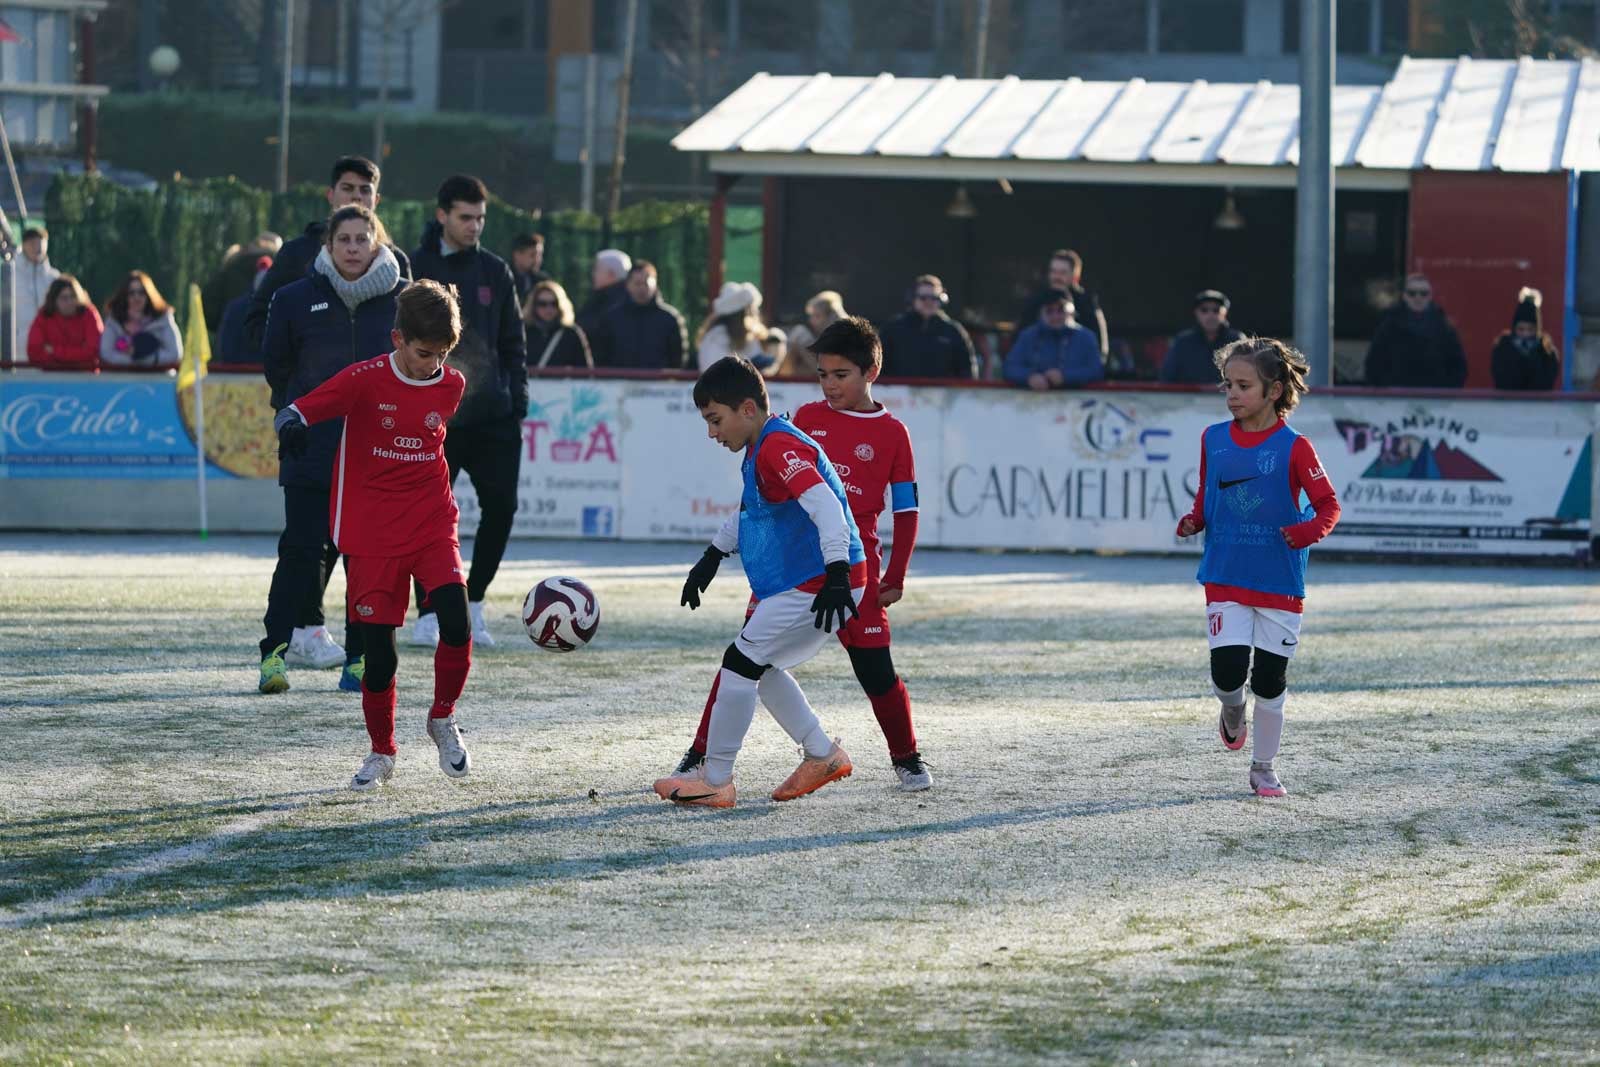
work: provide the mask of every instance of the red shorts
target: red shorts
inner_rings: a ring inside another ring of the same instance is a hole
[[[446,586],[464,584],[464,571],[457,540],[451,539],[433,542],[404,557],[349,556],[347,572],[347,603],[353,619],[366,623],[398,627],[403,624],[411,596],[411,581],[414,577],[427,593]]]
[[[835,632],[841,644],[847,648],[888,648],[891,642],[890,624],[887,613],[878,600],[879,580],[869,566],[867,583],[858,607],[859,617],[850,620]],[[746,621],[750,618],[759,599],[752,595],[747,606]]]

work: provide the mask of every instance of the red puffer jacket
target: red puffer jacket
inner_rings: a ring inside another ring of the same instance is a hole
[[[54,314],[39,314],[32,323],[27,343],[29,365],[49,369],[94,369],[98,364],[99,344],[104,327],[98,311],[91,305],[84,307],[76,316],[64,317]]]

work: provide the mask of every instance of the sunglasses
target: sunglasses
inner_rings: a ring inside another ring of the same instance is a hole
[[[1408,289],[1404,290],[1404,295],[1410,297],[1427,297],[1431,295],[1431,289]]]
[[[939,298],[939,294],[935,292],[918,292],[914,298],[920,301],[937,301]]]
[[[553,300],[538,300],[533,304],[537,308],[555,308],[559,307],[558,302]]]

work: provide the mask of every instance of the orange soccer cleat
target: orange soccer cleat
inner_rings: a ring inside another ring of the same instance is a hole
[[[796,769],[772,794],[772,799],[779,802],[796,799],[813,792],[830,782],[849,776],[854,769],[849,757],[836,738],[830,752],[823,758],[805,757]]]
[[[736,790],[732,780],[720,786],[712,786],[705,780],[703,764],[683,774],[676,774],[656,780],[653,785],[654,792],[662,799],[684,806],[700,806],[716,808],[732,808],[736,802]]]

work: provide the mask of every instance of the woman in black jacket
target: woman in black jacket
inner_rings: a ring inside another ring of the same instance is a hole
[[[1560,354],[1550,337],[1541,330],[1541,311],[1542,295],[1538,290],[1525,287],[1520,290],[1510,330],[1502,333],[1496,340],[1492,351],[1491,368],[1496,390],[1546,391],[1560,388],[1561,367]]]
[[[323,246],[306,277],[280,288],[271,298],[261,359],[276,409],[281,409],[350,366],[391,352],[397,295],[406,285],[380,220],[361,205],[347,205],[331,215]],[[347,645],[341,650],[322,625],[321,604],[333,559],[338,555],[329,525],[329,496],[343,425],[339,418],[311,427],[307,450],[301,458],[281,458],[279,482],[285,496],[285,528],[279,543],[279,558],[269,591],[259,688],[263,693],[287,690],[286,662],[318,667],[346,664],[339,688],[359,692],[364,663],[358,644],[359,628],[346,623]]]
[[[523,314],[527,335],[527,365],[529,369],[572,367],[592,368],[594,364],[588,339],[582,328],[575,323],[574,309],[563,287],[553,280],[544,280],[536,284],[523,307]]]

